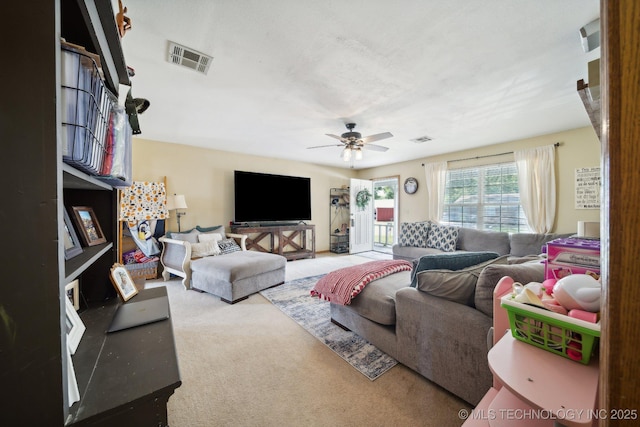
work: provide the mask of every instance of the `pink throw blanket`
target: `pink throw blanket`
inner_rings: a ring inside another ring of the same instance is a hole
[[[311,291],[311,296],[317,296],[336,304],[345,305],[349,305],[352,298],[359,294],[367,284],[377,279],[402,271],[411,271],[412,265],[410,262],[402,260],[382,260],[369,262],[336,270],[327,274],[319,280]]]

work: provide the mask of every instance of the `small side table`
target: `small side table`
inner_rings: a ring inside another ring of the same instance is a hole
[[[589,365],[584,365],[516,340],[510,334],[506,334],[488,353],[489,367],[501,387],[491,389],[476,408],[464,425],[465,427],[476,426],[504,427],[511,426],[561,426],[580,427],[593,425],[596,406],[599,373],[598,360],[592,360]]]

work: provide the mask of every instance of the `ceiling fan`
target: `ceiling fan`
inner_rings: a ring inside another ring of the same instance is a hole
[[[362,159],[362,153],[363,149],[383,152],[388,150],[388,148],[383,146],[371,144],[369,143],[376,141],[393,137],[393,136],[390,132],[386,132],[368,136],[362,137],[360,133],[353,131],[356,125],[355,123],[346,123],[345,125],[348,130],[349,131],[339,136],[332,134],[325,134],[328,136],[339,140],[342,144],[336,144],[308,147],[310,149],[338,146],[344,148],[341,155],[344,161],[348,161],[352,159],[352,153],[356,160]]]

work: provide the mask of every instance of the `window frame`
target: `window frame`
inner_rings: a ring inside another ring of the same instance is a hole
[[[499,231],[513,233],[525,233],[530,231],[520,200],[517,170],[515,161],[508,161],[498,163],[479,165],[447,170],[445,184],[445,197],[443,203],[443,214],[441,219],[443,223],[448,225],[490,231]],[[451,197],[455,197],[455,201],[449,201]],[[458,194],[451,195],[452,190]],[[494,215],[488,215],[491,210]]]

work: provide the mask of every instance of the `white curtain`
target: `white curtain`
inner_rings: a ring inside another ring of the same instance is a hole
[[[447,166],[447,162],[436,162],[434,163],[428,163],[424,165],[425,171],[427,195],[427,200],[428,204],[427,209],[427,219],[438,223],[442,217],[443,213]]]
[[[555,220],[556,202],[555,157],[555,147],[551,145],[536,148],[514,151],[514,155],[518,172],[520,199],[529,226],[535,233],[547,233],[551,231]]]

